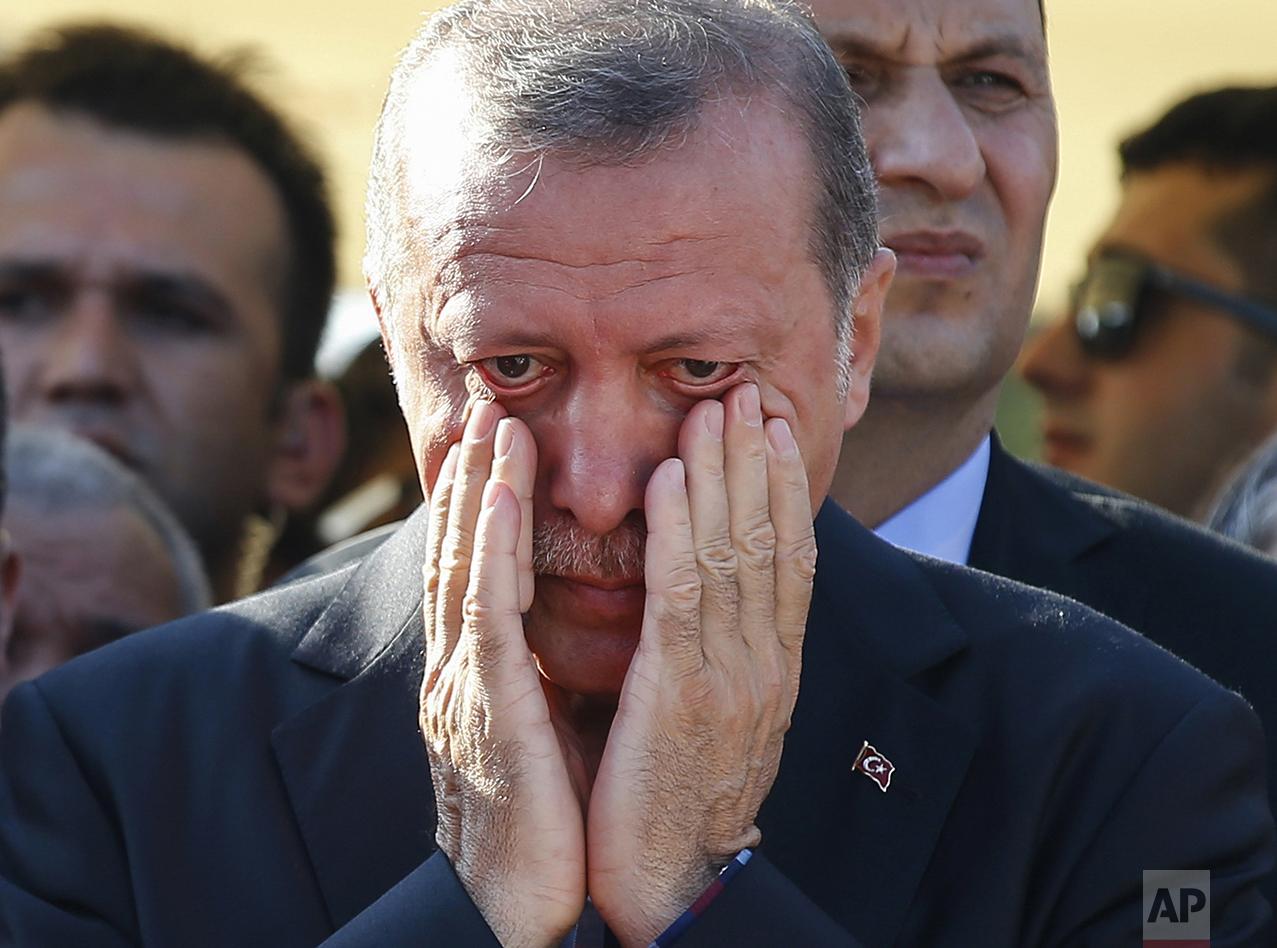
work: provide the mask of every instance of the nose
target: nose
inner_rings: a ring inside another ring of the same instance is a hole
[[[632,513],[642,514],[647,481],[660,462],[676,454],[678,430],[683,415],[656,404],[638,388],[619,382],[602,385],[579,385],[551,415],[527,419],[538,445],[541,488],[555,508],[571,515],[583,528],[594,534],[603,535],[619,527]]]
[[[959,201],[970,195],[986,177],[986,166],[980,143],[963,110],[935,67],[919,66],[906,70],[897,93],[870,104],[864,111],[864,129],[871,160],[879,181],[887,187],[924,187],[944,201]]]
[[[56,321],[44,355],[40,383],[42,396],[50,402],[90,402],[116,404],[126,401],[135,390],[139,379],[139,368],[133,345],[119,319],[109,290],[94,287],[84,289],[74,297],[64,315]]]
[[[1081,395],[1087,388],[1090,378],[1090,361],[1077,339],[1069,317],[1065,317],[1039,335],[1027,348],[1020,361],[1020,372],[1024,379],[1049,398],[1062,399]]]

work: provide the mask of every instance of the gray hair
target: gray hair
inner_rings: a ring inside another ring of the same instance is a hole
[[[405,121],[415,77],[448,54],[466,83],[467,142],[495,167],[514,158],[561,157],[586,165],[631,163],[684,141],[707,106],[726,97],[768,93],[792,113],[809,147],[817,180],[811,254],[823,273],[836,307],[838,336],[845,346],[851,331],[851,301],[877,247],[875,182],[862,139],[856,102],[844,71],[801,7],[789,0],[463,0],[429,17],[393,72],[376,133],[367,198],[368,243],[364,266],[367,279],[393,313],[409,256],[404,174]]]
[[[92,442],[60,430],[17,425],[10,429],[4,455],[10,500],[25,503],[41,512],[56,512],[77,507],[106,508],[123,507],[135,511],[162,541],[171,561],[178,583],[183,615],[208,609],[212,603],[211,588],[199,553],[190,536],[154,490],[133,471]]]
[[[1273,436],[1255,453],[1247,464],[1221,493],[1206,522],[1209,529],[1277,557],[1277,436]]]

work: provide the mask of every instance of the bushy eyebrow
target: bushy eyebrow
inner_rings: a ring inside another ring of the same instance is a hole
[[[1037,71],[1045,72],[1044,51],[1040,45],[1026,42],[1024,38],[1014,33],[1002,33],[986,37],[960,50],[944,60],[944,64],[955,65],[1000,56],[1007,56],[1021,61]],[[849,33],[835,34],[825,37],[836,52],[863,58],[900,62],[900,49],[877,44],[862,36]]]
[[[131,270],[112,278],[111,283],[116,289],[132,295],[158,296],[185,300],[221,317],[227,316],[232,310],[231,304],[223,294],[206,280],[195,274]],[[0,281],[13,284],[39,284],[70,287],[76,279],[73,269],[59,262],[16,260],[0,260]]]
[[[558,349],[562,347],[562,338],[556,334],[531,331],[524,327],[512,327],[507,331],[501,329],[489,336],[479,328],[482,318],[469,325],[447,326],[434,330],[433,337],[436,343],[451,348],[461,343],[475,345],[481,342],[486,347],[497,346],[511,350]],[[723,344],[739,338],[746,323],[741,319],[734,320],[730,329],[713,327],[693,332],[672,334],[655,339],[642,350],[642,355],[652,355],[670,351],[693,349],[700,346]]]

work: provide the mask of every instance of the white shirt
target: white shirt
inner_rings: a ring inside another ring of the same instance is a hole
[[[879,526],[874,532],[880,537],[897,546],[951,562],[966,565],[987,479],[991,452],[990,439],[987,435],[971,456],[943,481]]]

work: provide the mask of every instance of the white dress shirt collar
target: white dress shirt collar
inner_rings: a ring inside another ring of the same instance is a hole
[[[972,455],[959,467],[935,487],[880,525],[874,532],[880,537],[897,546],[963,565],[967,562],[987,479],[991,449],[990,439],[987,435]]]

